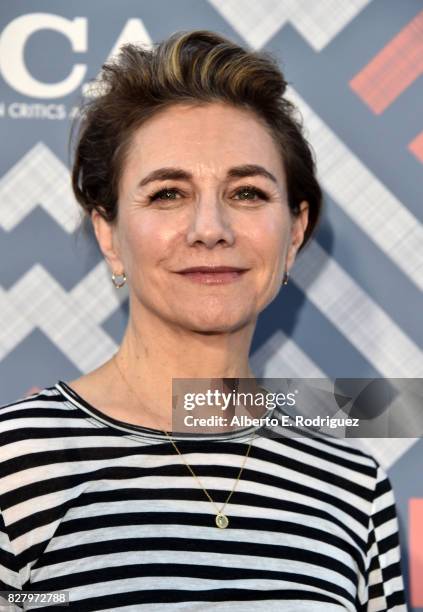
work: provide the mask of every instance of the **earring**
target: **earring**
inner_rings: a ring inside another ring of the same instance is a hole
[[[289,284],[288,283],[289,273],[287,272],[285,272],[282,284],[285,285]]]
[[[115,287],[118,289],[124,286],[126,282],[126,277],[124,273],[116,275],[113,272],[112,277],[112,281]],[[114,282],[116,281],[116,276],[123,276],[123,278],[122,282],[118,283]]]

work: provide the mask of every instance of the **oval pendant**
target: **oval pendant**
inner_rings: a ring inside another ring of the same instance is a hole
[[[228,526],[229,522],[228,518],[222,513],[218,513],[215,520],[216,524],[219,528],[225,528]]]

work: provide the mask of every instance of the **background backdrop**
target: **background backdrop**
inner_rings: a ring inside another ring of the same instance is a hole
[[[80,214],[70,192],[67,145],[71,116],[88,80],[96,76],[103,62],[125,42],[155,43],[177,30],[199,28],[215,30],[251,48],[268,50],[277,57],[290,85],[288,96],[298,105],[317,159],[319,176],[325,195],[326,208],[318,234],[297,260],[290,281],[270,307],[261,315],[252,346],[252,367],[260,377],[422,377],[422,302],[423,268],[421,216],[423,141],[421,115],[423,56],[423,3],[418,0],[137,0],[16,0],[0,4],[0,33],[0,405],[21,398],[34,385],[41,387],[72,379],[99,366],[116,351],[126,326],[129,302],[126,288],[117,292],[95,241],[79,232]],[[423,439],[364,439],[360,441],[388,471],[397,499],[404,574],[411,610],[423,610]]]

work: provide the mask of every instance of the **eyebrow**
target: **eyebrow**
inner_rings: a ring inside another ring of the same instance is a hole
[[[165,180],[189,180],[193,178],[193,174],[181,168],[171,167],[165,167],[154,170],[140,181],[138,188],[144,187],[147,184],[154,181]],[[275,176],[261,165],[253,164],[245,164],[230,168],[227,172],[227,178],[243,178],[253,176],[262,176],[271,180],[277,185],[277,180]]]

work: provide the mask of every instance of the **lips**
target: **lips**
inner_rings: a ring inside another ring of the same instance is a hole
[[[240,280],[249,269],[231,266],[196,266],[194,267],[187,268],[178,272],[182,277],[198,284],[209,285],[223,285]]]
[[[188,268],[178,271],[178,272],[183,274],[200,272],[207,273],[214,273],[237,272],[241,272],[246,271],[246,268],[242,268],[229,266],[197,266]]]

